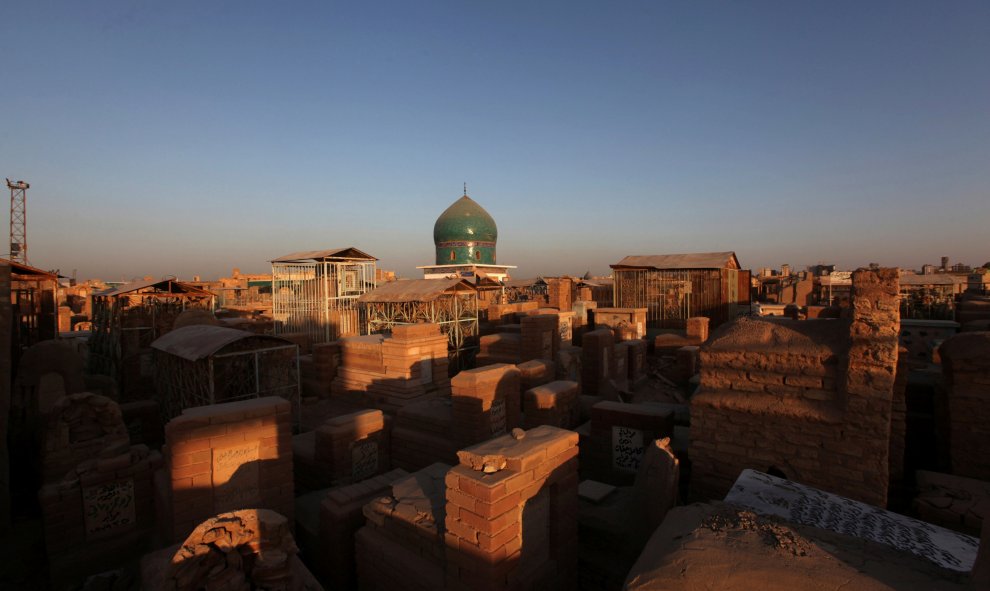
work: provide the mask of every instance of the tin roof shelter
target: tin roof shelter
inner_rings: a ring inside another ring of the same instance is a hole
[[[367,319],[369,333],[390,331],[394,325],[424,323],[434,323],[439,325],[443,333],[447,335],[452,371],[463,369],[476,353],[478,342],[478,289],[467,280],[453,278],[449,279],[433,279],[401,280],[387,283],[357,298]]]
[[[16,360],[20,350],[44,340],[57,338],[57,310],[58,274],[0,257],[0,265],[10,266],[10,284],[13,325],[12,324],[12,350]]]
[[[300,383],[297,345],[284,339],[230,328],[208,325],[193,325],[176,329],[155,340],[151,345],[154,357],[154,384],[166,418],[178,416],[187,408],[267,396],[279,396],[294,402],[293,406],[298,409]]]
[[[150,390],[151,368],[151,343],[171,330],[176,317],[184,310],[194,308],[212,310],[216,298],[212,293],[171,278],[124,284],[93,295],[92,335],[89,340],[91,372],[114,377],[122,397],[135,393]]]

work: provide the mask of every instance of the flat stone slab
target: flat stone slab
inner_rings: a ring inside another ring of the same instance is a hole
[[[749,508],[759,514],[777,516],[791,522],[815,527],[879,543],[926,558],[937,565],[953,571],[968,572],[972,570],[979,546],[977,538],[953,531],[876,507],[763,473],[748,469],[742,472],[724,500],[728,503]]]
[[[588,479],[581,482],[578,487],[578,494],[580,498],[585,499],[593,503],[598,504],[615,491],[617,487],[604,483]]]

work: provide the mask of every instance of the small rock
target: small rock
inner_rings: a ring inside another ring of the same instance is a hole
[[[516,440],[520,440],[524,439],[526,434],[524,430],[520,428],[513,428],[511,432],[511,436]]]

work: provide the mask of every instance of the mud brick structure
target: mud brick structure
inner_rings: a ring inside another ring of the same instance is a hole
[[[363,506],[363,514],[367,519],[366,524],[354,536],[359,589],[371,591],[413,590],[430,591],[445,588],[445,575],[446,551],[444,546],[445,508],[445,478],[451,466],[441,463],[436,463],[392,483],[391,492]]]
[[[43,516],[46,547],[52,582],[57,586],[112,568],[129,558],[136,558],[146,551],[155,528],[155,514],[153,484],[153,472],[162,465],[161,454],[142,445],[120,449],[115,455],[95,454],[80,464],[60,481],[47,484],[41,488],[38,496]]]
[[[42,452],[43,476],[44,482],[58,482],[70,473],[75,471],[78,465],[88,460],[126,453],[130,448],[130,441],[122,417],[119,404],[106,397],[86,392],[61,397],[45,417],[45,427]]]
[[[579,381],[582,379],[581,368],[581,363],[583,352],[582,347],[572,346],[562,346],[558,352],[555,365],[556,371],[556,378],[573,381]]]
[[[550,361],[539,359],[541,360],[533,360],[523,363],[517,365],[520,375],[520,400],[522,405],[523,398],[526,391],[541,385],[554,381],[556,373],[556,368],[554,363]]]
[[[325,466],[333,485],[357,482],[387,471],[389,464],[389,447],[384,415],[380,410],[366,410],[329,419],[316,433],[315,460]]]
[[[391,466],[412,472],[421,469],[437,461],[453,462],[458,447],[451,435],[453,426],[452,403],[449,398],[434,399],[408,405],[399,410],[391,434]]]
[[[522,354],[522,337],[520,333],[500,332],[480,337],[480,349],[476,359],[476,366],[482,366],[497,363],[511,363],[516,364],[520,362]]]
[[[895,378],[892,396],[889,453],[889,476],[892,486],[899,485],[903,479],[906,447],[907,414],[906,393],[908,374],[910,370],[908,349],[899,345]]]
[[[639,468],[645,450],[654,440],[672,437],[674,425],[674,412],[669,408],[661,405],[633,404],[602,400],[591,407],[591,423],[586,442],[582,440],[582,471],[586,472],[594,479],[613,484],[626,484],[632,481]]]
[[[686,384],[699,370],[700,347],[696,346],[684,346],[677,349],[675,354],[676,364],[676,376],[681,384]]]
[[[351,396],[358,402],[378,408],[391,414],[407,404],[439,396],[446,396],[449,392],[447,336],[441,334],[439,325],[433,324],[394,325],[391,338],[378,335],[351,337],[338,340],[341,350],[341,364],[332,385],[332,395]]]
[[[945,437],[952,471],[956,475],[990,481],[990,332],[969,332],[958,334],[943,343],[939,349],[941,355],[945,393],[939,413],[942,431]]]
[[[580,411],[579,399],[580,387],[577,382],[569,381],[555,381],[527,390],[524,395],[524,429],[531,429],[541,425],[549,425],[566,429],[572,429],[578,426]]]
[[[701,386],[691,403],[692,494],[702,498],[722,498],[743,469],[778,472],[789,479],[874,505],[885,506],[887,498],[892,405],[898,346],[898,278],[896,269],[860,270],[853,273],[851,319],[805,321],[742,319],[722,327],[701,350]]]
[[[166,538],[173,541],[182,540],[198,524],[213,515],[226,511],[254,508],[271,509],[291,518],[293,514],[293,475],[290,402],[277,396],[261,398],[188,409],[167,424],[165,430],[166,444],[163,449],[165,468],[159,492],[160,521]]]
[[[368,523],[355,535],[360,588],[364,589],[442,589],[471,590],[573,589],[576,582],[577,550],[577,434],[545,425],[526,432],[520,430],[458,452],[459,462],[454,468],[437,463],[393,484],[391,495],[372,501],[363,508]]]
[[[292,536],[289,519],[273,511],[264,509],[252,509],[219,514],[206,520],[194,529],[182,544],[145,556],[141,565],[141,588],[150,591],[195,591],[202,589],[246,590],[255,589],[316,590],[322,588],[298,557],[298,549]]]
[[[446,474],[446,507],[443,534],[446,546],[446,589],[573,589],[576,583],[577,551],[577,454],[577,433],[548,426],[542,426],[525,432],[519,431],[458,452],[459,464]]]
[[[594,313],[596,328],[605,327],[610,327],[617,333],[624,328],[629,328],[632,332],[631,338],[637,338],[641,339],[646,337],[646,322],[647,308],[597,308]]]
[[[626,366],[627,372],[625,376],[618,376],[627,378],[631,384],[637,384],[646,378],[647,366],[646,355],[647,357],[648,343],[642,339],[633,339],[616,344],[615,348],[616,358],[626,358]]]
[[[597,309],[597,302],[593,301],[589,298],[584,298],[582,297],[573,303],[572,307],[572,311],[575,312],[574,323],[574,327],[581,327],[589,325],[589,311]]]
[[[705,343],[708,339],[709,335],[709,331],[710,319],[706,317],[701,316],[688,318],[686,322],[686,338],[699,344]]]
[[[583,334],[583,340],[581,364],[581,380],[582,390],[584,394],[593,396],[604,395],[607,389],[608,381],[616,376],[616,367],[613,332],[608,328],[601,328]]]
[[[319,343],[312,345],[312,355],[299,356],[300,368],[300,378],[304,397],[311,396],[322,398],[330,396],[332,383],[336,377],[341,358],[340,345],[337,341],[325,343]]]
[[[547,279],[548,287],[548,306],[563,311],[567,311],[571,309],[574,299],[573,280],[568,277]]]
[[[521,327],[520,361],[528,361],[534,359],[545,359],[553,361],[559,348],[558,319],[557,314],[536,314],[524,316],[520,319]]]
[[[510,324],[518,322],[518,317],[539,308],[541,303],[537,301],[525,301],[505,304],[490,304],[488,308],[488,322],[494,325]]]
[[[499,436],[520,425],[521,421],[521,402],[519,398],[520,371],[513,365],[505,364],[495,364],[475,369],[462,371],[451,380],[452,396],[452,422],[450,434],[459,447],[475,444]]]
[[[319,506],[318,541],[317,549],[310,558],[317,575],[331,583],[332,589],[351,589],[356,587],[355,533],[365,524],[363,506],[391,492],[393,483],[410,475],[407,471],[396,469],[374,477],[357,484],[335,487],[327,491]]]

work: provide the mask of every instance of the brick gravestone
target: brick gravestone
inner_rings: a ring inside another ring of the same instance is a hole
[[[608,328],[603,328],[584,333],[583,340],[581,366],[581,382],[583,394],[594,396],[605,394],[608,381],[616,376],[616,367],[613,332]]]
[[[521,317],[521,328],[520,362],[538,359],[554,360],[559,347],[558,322],[556,314],[538,314]]]
[[[673,411],[660,406],[603,401],[595,404],[591,410],[591,422],[589,440],[582,447],[582,459],[587,461],[587,470],[598,480],[611,483],[625,484],[631,482],[636,475],[646,447],[654,441],[672,436],[674,424]]]
[[[540,425],[549,425],[566,429],[576,428],[580,418],[580,407],[579,403],[580,387],[578,383],[570,381],[555,381],[527,390],[524,396],[524,428],[531,429]]]
[[[145,550],[154,528],[153,472],[161,465],[161,455],[142,445],[131,447],[117,404],[108,398],[90,393],[79,393],[59,398],[46,417],[44,468],[46,483],[38,493],[43,516],[50,575],[55,585],[108,569]]]
[[[578,482],[577,465],[577,433],[549,426],[543,426],[524,432],[520,431],[458,452],[460,463],[446,474],[446,502],[444,539],[446,543],[446,587],[450,589],[571,589],[576,587]]]
[[[366,479],[387,471],[389,464],[389,448],[384,416],[380,410],[367,410],[329,419],[316,432],[315,460],[324,465],[333,485],[348,484]]]
[[[945,393],[942,413],[947,429],[948,450],[953,474],[983,480],[990,480],[990,332],[966,332],[952,337],[939,346],[945,385]]]
[[[452,420],[451,435],[459,446],[470,445],[499,436],[520,425],[521,417],[519,394],[520,372],[514,365],[502,364],[495,364],[475,369],[460,372],[451,380],[452,394]]]
[[[185,537],[198,523],[218,513],[249,508],[271,509],[291,518],[293,514],[293,477],[290,402],[278,397],[261,398],[188,409],[167,424],[165,430],[166,444],[163,449],[165,460],[166,489],[161,500],[163,526],[166,538],[176,541]]]

